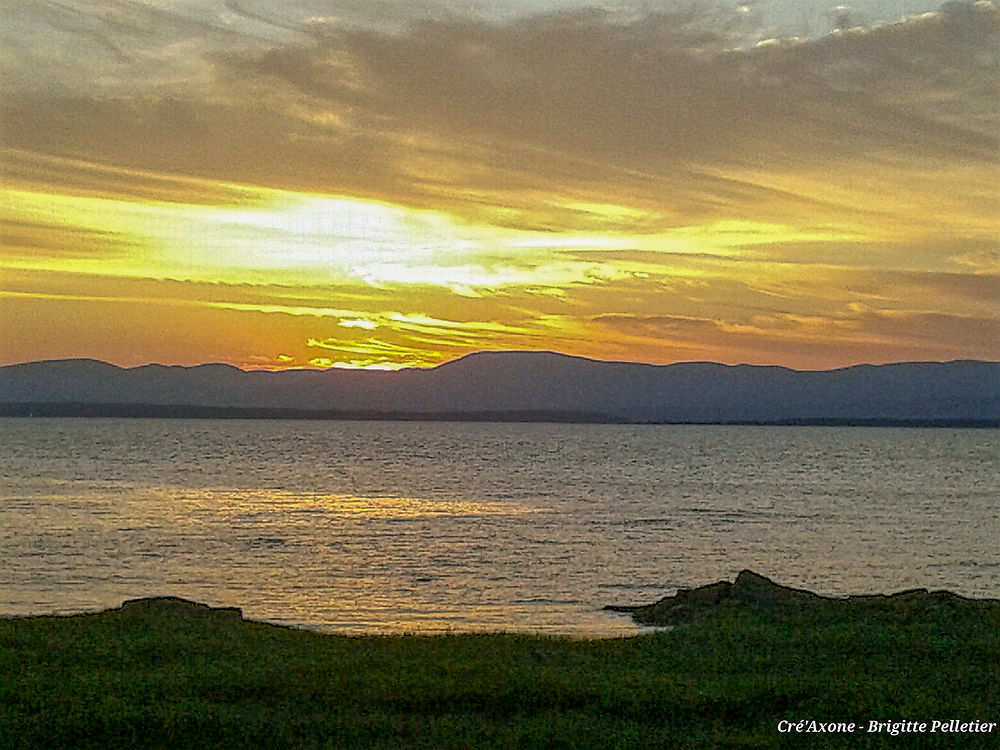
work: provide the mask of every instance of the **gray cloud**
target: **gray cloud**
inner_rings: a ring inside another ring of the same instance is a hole
[[[884,27],[750,49],[729,49],[736,36],[711,12],[655,12],[624,22],[618,14],[579,10],[495,24],[464,18],[413,23],[405,33],[388,33],[319,17],[294,22],[246,2],[228,3],[229,17],[201,18],[189,3],[172,12],[147,6],[137,19],[123,20],[135,3],[118,0],[107,17],[76,22],[79,34],[104,38],[134,62],[126,41],[154,33],[166,40],[144,61],[150,68],[168,58],[183,63],[174,76],[160,76],[141,94],[125,84],[96,93],[83,86],[62,95],[47,89],[12,91],[5,99],[5,143],[20,149],[118,165],[263,185],[362,194],[417,205],[439,205],[501,223],[559,230],[561,220],[538,201],[547,194],[618,202],[650,209],[664,227],[732,214],[775,221],[827,200],[822,191],[802,192],[760,179],[761,174],[807,173],[844,185],[857,165],[877,172],[885,190],[912,189],[910,170],[936,164],[995,165],[998,152],[996,100],[1000,18],[996,4],[982,2]],[[185,55],[195,30],[206,31],[197,54]],[[67,6],[47,3],[53,17],[70,18]],[[288,37],[267,38],[260,27],[274,28]],[[315,4],[298,3],[299,16]],[[829,211],[847,210],[832,200]],[[972,192],[989,193],[977,182]]]

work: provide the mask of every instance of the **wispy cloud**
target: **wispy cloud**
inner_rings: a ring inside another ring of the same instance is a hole
[[[875,208],[895,214],[911,193],[909,172],[932,161],[971,172],[958,187],[981,196],[989,172],[973,166],[996,164],[995,72],[998,10],[993,3],[977,3],[901,23],[799,43],[730,51],[725,34],[711,33],[688,14],[650,14],[630,23],[615,23],[613,13],[566,13],[499,25],[475,21],[423,22],[398,35],[315,22],[312,36],[215,51],[207,41],[198,76],[119,95],[26,93],[8,95],[6,141],[27,150],[85,156],[95,161],[270,186],[369,196],[412,205],[443,205],[474,218],[535,228],[564,228],[552,204],[606,203],[646,209],[670,227],[732,213],[771,220],[801,214],[805,203],[833,216],[857,215],[858,185],[846,206],[806,187],[808,176],[878,168],[884,197]]]
[[[797,32],[773,21],[779,4],[618,4],[611,10],[581,10],[569,2],[385,4],[263,1],[6,1],[3,62],[4,242],[0,256],[12,319],[36,331],[42,320],[53,330],[76,296],[80,320],[98,327],[126,307],[146,339],[114,323],[122,360],[148,357],[158,310],[168,308],[180,331],[195,328],[203,357],[277,365],[317,360],[363,365],[429,364],[472,349],[525,346],[620,358],[841,363],[883,357],[987,356],[1000,350],[997,239],[1000,235],[998,65],[1000,7],[994,2],[952,3],[935,12],[876,26],[906,4],[880,2],[854,14],[861,27],[823,16],[828,33],[756,44],[766,31]],[[7,337],[6,359],[25,357],[38,333]],[[81,329],[45,353],[91,351]],[[169,355],[182,360],[183,336],[178,334]]]

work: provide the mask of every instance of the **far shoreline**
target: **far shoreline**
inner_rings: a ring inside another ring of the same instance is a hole
[[[933,419],[826,417],[801,417],[770,420],[693,420],[673,421],[633,420],[600,413],[548,410],[468,412],[410,412],[358,410],[305,409],[274,407],[239,407],[159,404],[127,404],[72,402],[53,402],[49,403],[0,403],[0,418],[157,419],[352,421],[522,423],[696,426],[857,427],[974,429],[1000,429],[1000,419],[949,418]]]

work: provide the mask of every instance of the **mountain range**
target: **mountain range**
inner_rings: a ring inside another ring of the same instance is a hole
[[[828,371],[798,371],[776,366],[728,365],[701,362],[664,365],[600,361],[548,352],[479,352],[433,368],[390,371],[333,370],[245,371],[223,363],[189,367],[156,365],[125,368],[90,359],[40,361],[0,367],[0,415],[266,417],[484,419],[527,421],[748,423],[903,423],[1000,425],[1000,362],[966,361],[860,365]]]

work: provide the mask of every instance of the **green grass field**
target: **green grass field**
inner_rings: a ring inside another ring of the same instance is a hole
[[[627,639],[585,640],[507,635],[341,637],[242,621],[235,613],[160,601],[91,615],[0,619],[0,748],[182,747],[193,748],[539,748],[936,747],[997,748],[1000,733],[868,733],[869,721],[1000,720],[1000,601],[979,602],[947,597],[930,603],[903,599],[891,605],[743,606],[729,601],[683,617],[676,629]],[[856,722],[863,728],[851,734],[778,732],[779,721]]]

